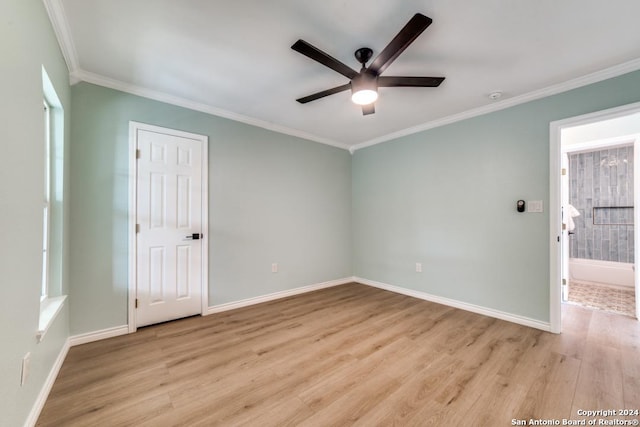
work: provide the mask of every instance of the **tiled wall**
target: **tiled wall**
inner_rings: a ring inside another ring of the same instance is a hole
[[[630,263],[634,262],[634,238],[633,209],[628,207],[634,205],[633,194],[633,146],[626,146],[597,151],[569,155],[569,201],[582,215],[573,219],[576,225],[575,232],[570,238],[570,257],[577,258],[623,262]]]

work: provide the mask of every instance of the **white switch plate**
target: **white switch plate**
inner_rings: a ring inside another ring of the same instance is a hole
[[[416,272],[422,272],[422,264],[420,263],[416,263],[415,268],[416,268]]]
[[[271,269],[272,273],[277,273],[278,271],[278,263],[272,263]]]
[[[527,201],[527,211],[533,213],[541,213],[544,211],[543,208],[543,201],[541,200],[533,200],[531,201]]]

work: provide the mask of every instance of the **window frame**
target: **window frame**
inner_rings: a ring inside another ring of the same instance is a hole
[[[64,109],[44,66],[42,66],[43,101],[41,105],[43,117],[41,124],[43,133],[43,153],[41,166],[43,170],[42,241],[42,271],[40,287],[40,304],[38,324],[36,335],[38,342],[42,342],[47,332],[62,309],[67,297],[62,291],[62,278],[63,222],[59,216],[56,220],[55,205],[61,206],[63,202],[64,134]],[[56,215],[62,216],[62,210]]]
[[[52,108],[45,98],[43,98],[44,122],[44,162],[43,166],[44,176],[43,199],[43,216],[42,261],[41,303],[49,298],[50,270],[50,261],[51,221],[50,219],[51,209],[51,142]]]

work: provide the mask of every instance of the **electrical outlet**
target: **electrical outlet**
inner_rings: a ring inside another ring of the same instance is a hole
[[[420,263],[416,263],[415,267],[416,271],[417,272],[421,273],[422,271],[422,264]]]
[[[23,357],[22,361],[21,380],[21,386],[24,386],[27,380],[29,374],[30,360],[30,352],[29,352]]]
[[[278,263],[272,263],[271,269],[272,273],[277,273],[278,271]]]

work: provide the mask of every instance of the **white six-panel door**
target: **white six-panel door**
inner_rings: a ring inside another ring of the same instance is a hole
[[[136,207],[136,305],[135,322],[138,327],[202,313],[202,272],[204,236],[203,224],[202,167],[203,141],[158,130],[136,129],[137,162]]]

